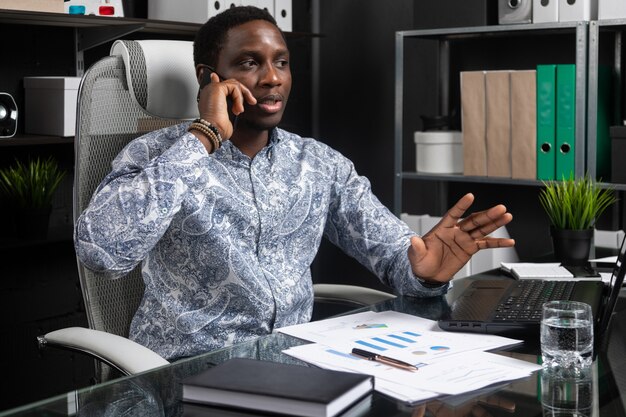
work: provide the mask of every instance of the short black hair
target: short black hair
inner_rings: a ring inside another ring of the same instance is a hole
[[[209,19],[199,30],[196,35],[194,43],[194,65],[203,64],[212,66],[216,66],[219,55],[223,47],[227,32],[232,28],[254,20],[264,20],[276,26],[284,39],[284,34],[278,27],[276,22],[272,15],[265,9],[261,9],[253,6],[233,6],[218,14]]]

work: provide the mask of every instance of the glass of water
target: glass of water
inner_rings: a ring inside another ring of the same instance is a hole
[[[541,350],[544,370],[566,377],[576,377],[586,372],[591,367],[593,352],[593,319],[590,305],[581,302],[567,301],[552,301],[544,304],[541,325]]]
[[[589,371],[586,375],[579,377],[562,377],[556,376],[549,372],[542,370],[541,375],[541,399],[543,410],[543,417],[592,417],[594,409],[598,400],[598,395],[597,391],[594,387],[593,373]]]

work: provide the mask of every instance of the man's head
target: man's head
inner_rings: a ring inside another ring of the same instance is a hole
[[[194,46],[194,58],[199,78],[203,71],[209,70],[202,65],[210,65],[221,78],[236,80],[248,88],[257,100],[257,105],[245,105],[245,111],[238,116],[235,129],[241,133],[246,129],[252,132],[265,131],[278,125],[282,118],[290,91],[292,82],[289,64],[289,53],[284,35],[268,12],[264,10],[249,6],[231,8],[210,19],[198,32]]]
[[[267,10],[251,6],[242,6],[238,7],[232,7],[217,15],[209,19],[199,30],[196,35],[194,43],[194,65],[204,64],[216,67],[218,57],[221,52],[229,30],[242,24],[255,20],[264,20],[274,25],[280,32],[284,36],[278,27],[275,20]]]

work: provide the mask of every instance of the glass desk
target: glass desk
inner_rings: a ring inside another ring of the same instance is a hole
[[[398,417],[447,416],[565,416],[626,416],[620,392],[626,392],[626,311],[620,299],[612,325],[607,349],[598,355],[589,378],[579,381],[555,381],[538,372],[524,379],[453,397],[442,397],[420,404],[409,405],[375,392],[362,400],[344,413],[343,417],[372,416]],[[283,362],[304,364],[280,352],[286,348],[309,342],[276,333],[252,341],[187,359],[144,373],[111,381],[1,413],[0,416],[183,416],[187,417],[208,416],[242,417],[256,415],[251,413],[186,404],[181,401],[181,379],[233,357],[244,357]],[[450,302],[466,283],[460,282],[445,296],[428,299],[401,297],[359,311],[373,310],[377,311],[394,310],[437,320],[446,310]],[[537,342],[526,342],[515,350],[500,353],[533,362],[537,361]],[[566,396],[568,412],[557,414],[549,400],[554,395]]]

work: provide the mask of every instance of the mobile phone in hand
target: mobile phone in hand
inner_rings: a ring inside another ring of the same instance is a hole
[[[201,77],[200,85],[197,96],[197,101],[201,100],[200,99],[200,93],[203,87],[204,88],[207,84],[211,83],[211,74],[214,72],[212,68],[206,66],[202,72],[202,79]]]

